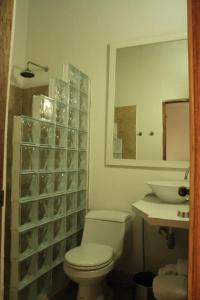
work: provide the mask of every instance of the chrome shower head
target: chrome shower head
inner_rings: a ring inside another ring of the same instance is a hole
[[[26,78],[31,78],[35,76],[34,72],[31,69],[30,71],[29,65],[31,64],[41,69],[46,72],[48,72],[49,69],[48,66],[42,66],[30,61],[28,61],[27,64],[27,68],[19,74],[23,77]]]

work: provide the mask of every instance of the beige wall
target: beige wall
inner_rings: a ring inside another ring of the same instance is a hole
[[[154,160],[162,160],[163,156],[163,134],[162,101],[188,98],[188,63],[187,40],[174,41],[158,43],[146,45],[122,48],[117,50],[116,69],[116,81],[115,106],[137,105],[137,132],[141,131],[144,134],[141,136],[137,136],[137,158],[143,160],[147,159]],[[150,132],[154,132],[153,136],[148,135]],[[148,146],[148,152],[146,150]]]
[[[28,20],[29,4],[29,0],[16,0],[15,20],[14,29],[13,51],[12,60],[11,79],[11,83],[17,86],[22,87],[24,82],[23,78],[18,74],[25,68],[27,60],[26,61],[27,40]]]
[[[185,32],[187,28],[186,23],[186,0],[100,0],[58,0],[30,0],[28,31],[27,58],[40,63],[49,65],[50,71],[48,75],[53,76],[60,73],[62,62],[70,62],[88,74],[91,80],[91,120],[90,167],[90,192],[89,205],[91,209],[114,209],[131,211],[131,203],[140,199],[149,191],[146,182],[155,179],[174,179],[183,177],[183,172],[179,171],[126,168],[105,167],[106,96],[107,56],[107,46],[110,42],[132,40],[139,37]],[[148,253],[151,254],[150,269],[155,269],[166,260],[173,261],[176,256],[176,251],[167,250],[163,239],[158,236],[155,228],[148,228]],[[141,235],[140,220],[136,217],[134,225],[134,246],[132,259],[128,261],[129,266],[132,271],[140,270],[141,254]],[[25,81],[27,86],[47,83],[47,74],[40,72],[33,81]],[[178,243],[177,247],[183,249],[187,246]]]

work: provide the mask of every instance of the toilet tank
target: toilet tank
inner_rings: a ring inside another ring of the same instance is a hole
[[[87,213],[85,217],[85,224],[83,233],[82,244],[87,243],[97,243],[105,245],[108,245],[112,247],[114,251],[115,259],[121,256],[123,249],[123,244],[126,233],[130,224],[131,218],[130,214],[126,212],[116,211],[94,210]]]

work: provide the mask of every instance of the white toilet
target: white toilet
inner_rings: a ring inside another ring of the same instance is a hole
[[[101,210],[97,211],[91,211],[86,214],[82,241],[80,246],[72,249],[65,254],[64,269],[69,278],[79,284],[78,296],[77,300],[103,300],[104,296],[102,288],[102,281],[113,268],[114,264],[122,254],[124,239],[130,224],[131,218],[129,214],[125,212],[115,211],[106,211]]]

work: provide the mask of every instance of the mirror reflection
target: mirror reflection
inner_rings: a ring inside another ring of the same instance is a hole
[[[163,42],[118,48],[116,49],[115,74],[114,124],[113,137],[113,158],[145,160],[165,160],[184,161],[189,159],[189,121],[188,60],[187,39]]]

